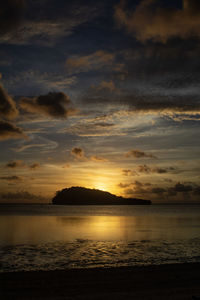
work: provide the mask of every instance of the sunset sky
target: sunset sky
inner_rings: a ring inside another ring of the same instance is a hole
[[[200,202],[200,34],[200,0],[194,0],[131,0],[93,0],[8,0],[0,4],[0,192],[1,202],[48,202],[57,190],[72,186],[81,186],[106,190],[117,195],[147,199],[162,203]]]

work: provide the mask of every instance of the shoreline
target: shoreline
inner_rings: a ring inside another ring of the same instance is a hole
[[[108,268],[74,269],[47,271],[38,271],[18,272],[0,273],[0,299],[4,300],[11,299],[19,299],[23,300],[34,299],[95,299],[121,299],[153,299],[171,300],[176,299],[200,299],[200,263],[178,263],[176,264],[157,265],[145,266],[123,267]]]

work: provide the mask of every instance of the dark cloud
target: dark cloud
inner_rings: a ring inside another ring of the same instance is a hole
[[[200,114],[200,103],[199,96],[197,99],[197,96],[193,95],[193,99],[189,99],[191,100],[189,102],[187,97],[180,95],[171,95],[165,96],[161,95],[161,91],[159,96],[159,89],[158,91],[158,95],[152,96],[151,93],[149,94],[138,97],[136,95],[124,97],[124,103],[127,103],[130,107],[131,110],[137,112],[149,113],[153,113],[174,114]]]
[[[75,147],[71,150],[71,154],[77,158],[80,159],[84,159],[85,158],[85,154],[83,149],[78,147]]]
[[[150,192],[150,193],[163,195],[164,192],[165,194],[166,190],[164,188],[156,187],[155,187],[151,189]]]
[[[127,188],[131,186],[131,184],[126,183],[128,184],[124,183],[120,183],[119,182],[118,187],[123,188],[121,189]]]
[[[0,85],[0,116],[3,117],[10,119],[11,119],[17,116],[18,115],[18,111],[16,107],[16,105],[13,99],[10,97],[1,84]]]
[[[183,0],[183,8],[181,9],[170,7],[161,7],[161,6],[158,0],[144,0],[140,1],[135,10],[131,12],[126,9],[126,2],[123,0],[121,0],[119,4],[115,8],[115,13],[114,17],[120,27],[125,27],[130,34],[134,35],[137,39],[141,41],[152,40],[158,41],[165,42],[171,38],[180,37],[184,39],[192,36],[196,36],[200,37],[200,17],[199,19],[200,7],[199,0]]]
[[[156,159],[157,157],[151,154],[147,153],[144,152],[136,149],[137,150],[131,150],[128,152],[127,152],[125,156],[128,158],[130,157],[139,158],[151,158]]]
[[[40,166],[40,164],[38,163],[34,163],[30,165],[24,163],[23,161],[19,160],[15,160],[14,162],[14,160],[9,162],[4,166],[7,168],[13,169],[18,168],[24,168],[28,167],[31,170],[35,170],[39,168]]]
[[[0,140],[13,139],[23,139],[27,138],[27,137],[21,128],[17,127],[9,122],[3,121],[0,120]]]
[[[22,179],[22,177],[17,176],[13,175],[15,176],[4,176],[0,177],[0,180],[11,181],[21,181]]]
[[[129,169],[126,169],[122,170],[122,175],[127,176],[128,176],[132,175],[132,171]]]
[[[0,34],[4,34],[12,30],[16,29],[16,28],[20,23],[22,19],[25,9],[26,5],[26,1],[24,0],[8,0],[4,1],[1,1],[0,8]]]
[[[170,191],[177,193],[181,192],[182,193],[186,193],[190,192],[194,190],[194,187],[191,185],[187,184],[177,183],[174,187],[170,188],[170,190],[168,191],[172,192]]]
[[[96,155],[90,156],[91,157],[85,155],[85,153],[83,149],[79,147],[75,147],[71,150],[71,154],[77,159],[88,161],[89,161],[100,163],[109,161],[105,158],[101,156]]]
[[[182,200],[186,201],[191,200],[197,201],[200,191],[200,185],[199,185],[195,183],[181,183],[179,182],[173,185],[169,186],[161,186],[163,185],[158,186],[157,184],[145,183],[138,181],[134,181],[136,182],[124,183],[120,183],[118,186],[123,189],[124,189],[124,193],[127,195],[145,197],[150,199],[154,199],[167,201],[176,200]]]
[[[51,92],[46,95],[42,95],[35,98],[22,98],[20,102],[20,107],[28,112],[48,116],[48,117],[59,118],[67,118],[67,117],[76,113],[76,111],[72,106],[71,100],[70,100],[69,96],[62,92]]]
[[[34,163],[32,164],[31,164],[29,168],[32,170],[36,170],[36,169],[40,168],[40,164],[38,163]]]
[[[141,165],[137,167],[137,172],[141,173],[150,174],[152,173],[163,174],[175,171],[176,169],[173,167],[150,167],[146,165]]]
[[[5,167],[13,169],[18,168],[24,167],[25,165],[21,160],[17,160],[15,161],[11,161],[7,163]]]
[[[114,95],[102,94],[101,91],[91,94],[90,91],[83,95],[81,101],[90,105],[92,104],[106,106],[113,104],[124,107],[127,106],[130,112],[144,114],[151,114],[163,116],[169,116],[173,118],[175,115],[181,117],[182,119],[190,117],[191,119],[198,117],[195,115],[200,115],[200,99],[197,84],[195,82],[188,83],[187,79],[180,78],[179,84],[182,85],[174,89],[171,85],[172,79],[168,74],[167,78],[159,81],[159,79],[152,83],[150,79],[148,84],[146,81],[141,80],[141,82],[136,81],[135,86],[131,82],[132,90],[133,91],[123,90],[120,95]],[[155,78],[161,77],[161,70],[159,70]],[[135,78],[130,77],[124,85],[128,84],[129,80],[133,80]],[[146,74],[147,75],[154,76],[151,74]],[[146,72],[144,71],[143,76]],[[175,84],[174,80],[173,84]]]

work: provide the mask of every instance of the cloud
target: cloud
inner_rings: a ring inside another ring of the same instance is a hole
[[[38,147],[40,152],[41,153],[45,153],[50,152],[58,147],[58,143],[57,142],[46,138],[41,136],[36,135],[32,135],[29,140],[27,144],[27,142],[23,143],[22,142],[16,147],[11,149],[14,150],[16,152],[22,152],[24,151],[28,153],[29,152],[33,153],[33,151],[39,152],[38,151]]]
[[[127,188],[131,186],[131,184],[127,183],[128,184],[124,183],[120,183],[119,185],[118,183],[118,187],[123,188],[121,189]]]
[[[27,137],[21,128],[17,127],[9,122],[0,120],[0,140],[13,139],[26,139]]]
[[[125,5],[126,1],[122,0],[119,4],[115,6],[115,10],[114,17],[117,23],[121,27],[125,27],[129,34],[134,35],[138,40],[142,41],[151,40],[165,42],[172,38],[179,37],[184,39],[192,37],[200,37],[200,17],[199,19],[200,7],[199,0],[183,0],[183,9],[165,7],[161,7],[158,0],[143,0],[139,2],[134,11],[127,10]]]
[[[66,129],[59,131],[64,133],[66,132],[80,136],[102,136],[119,135],[117,134],[121,135],[123,133],[117,132],[116,133],[115,126],[113,123],[105,122],[96,122],[93,120],[84,120]]]
[[[145,183],[138,181],[133,181],[135,182],[125,183],[121,183],[117,186],[124,190],[125,195],[133,197],[137,196],[141,197],[145,197],[151,199],[163,200],[166,201],[164,202],[173,200],[188,202],[188,200],[192,200],[196,201],[200,200],[198,199],[200,192],[200,185],[194,182],[186,183],[182,183],[178,182],[175,184],[170,186],[154,185],[150,183]]]
[[[144,151],[136,150],[129,150],[131,151],[127,152],[125,156],[128,158],[130,157],[139,158],[151,158],[156,159],[157,157],[151,154],[143,152]]]
[[[122,169],[122,175],[125,176],[131,176],[133,174],[132,170],[128,169],[124,169],[123,171]]]
[[[105,158],[98,156],[91,156],[90,159],[91,161],[98,162],[106,162],[109,161]]]
[[[40,168],[40,164],[38,163],[34,163],[32,164],[28,167],[32,170],[35,170],[39,168]]]
[[[0,176],[0,180],[11,181],[21,181],[22,179],[22,177],[16,176],[2,176],[1,178]]]
[[[30,165],[24,163],[23,161],[19,160],[15,160],[14,162],[14,160],[9,162],[4,166],[7,168],[13,169],[18,168],[24,168],[28,167],[30,170],[34,170],[39,168],[40,166],[40,164],[38,163],[34,163]]]
[[[150,174],[152,173],[163,174],[175,171],[176,169],[173,167],[150,167],[146,165],[141,165],[137,167],[137,172],[141,173]]]
[[[98,85],[97,86],[93,85],[91,86],[92,88],[97,90],[97,91],[101,90],[105,90],[104,89],[109,91],[112,92],[119,92],[119,90],[115,85],[115,84],[112,80],[110,81],[103,81]]]
[[[51,92],[46,95],[42,95],[35,98],[22,98],[20,102],[20,107],[28,112],[55,118],[65,118],[76,113],[76,111],[72,106],[72,104],[68,95],[67,95],[62,92]]]
[[[76,27],[87,22],[95,17],[98,13],[98,5],[88,5],[84,3],[84,5],[80,5],[79,1],[61,1],[58,6],[57,0],[52,0],[47,3],[43,1],[8,0],[3,2],[9,4],[2,4],[0,8],[1,26],[3,35],[0,40],[1,43],[16,44],[16,45],[37,44],[48,46],[55,44],[58,39],[71,35],[74,31]],[[22,20],[22,16],[24,11],[24,7],[26,7],[26,13]],[[27,6],[23,5],[27,2]]]
[[[78,55],[75,55],[71,57],[69,57],[66,61],[66,67],[68,68],[69,72],[74,72],[78,73],[82,72],[86,72],[90,70],[97,70],[102,68],[106,66],[111,66],[114,62],[115,58],[115,54],[106,51],[100,50],[99,50],[91,54],[82,56]]]
[[[85,155],[85,153],[83,149],[79,147],[74,147],[71,151],[71,153],[76,159],[89,161],[98,162],[106,162],[109,161],[105,158],[97,155],[90,156],[90,157]]]
[[[21,160],[17,160],[15,161],[11,161],[7,163],[5,167],[13,169],[18,168],[25,167],[25,165]]]
[[[20,23],[22,19],[26,5],[26,1],[24,0],[8,0],[4,1],[1,1],[0,8],[0,35],[4,34],[11,31],[17,27]]]
[[[11,78],[7,80],[7,84],[12,86],[13,82],[17,88],[17,93],[21,95],[22,91],[24,96],[25,95],[31,95],[36,96],[35,91],[36,89],[40,91],[45,91],[44,93],[48,92],[49,91],[54,91],[65,90],[76,83],[77,81],[77,77],[75,76],[68,76],[56,68],[50,72],[50,71],[47,72],[43,70],[39,69],[35,70],[33,66],[29,68],[29,62],[28,65],[28,69],[24,70],[18,70],[17,74],[12,74]],[[5,56],[4,52],[2,56]],[[1,64],[1,59],[0,61],[0,66]],[[1,58],[1,54],[0,52],[0,56]]]
[[[16,107],[16,105],[13,99],[10,97],[1,84],[0,85],[0,116],[3,117],[10,119],[11,119],[17,116],[18,115],[18,111]]]
[[[75,157],[79,159],[85,159],[85,154],[83,149],[78,147],[74,147],[71,151],[71,154]]]
[[[198,88],[192,88],[188,87],[188,91],[183,88],[189,86],[186,79],[183,84],[185,85],[177,89],[168,87],[169,86],[163,87],[159,86],[159,82],[150,82],[149,84],[138,82],[138,86],[132,86],[132,91],[128,91],[124,89],[124,91],[121,90],[121,94],[113,96],[112,94],[104,94],[100,90],[97,94],[97,90],[92,89],[93,93],[89,91],[82,97],[81,101],[84,103],[108,106],[109,104],[113,104],[118,105],[122,107],[128,107],[130,113],[141,114],[147,115],[148,114],[163,116],[168,116],[176,120],[193,119],[199,119],[200,111],[200,99],[199,95]],[[151,73],[147,75],[153,76]]]
[[[182,97],[182,95],[174,97],[167,96],[167,97],[159,95],[155,96],[149,95],[149,96],[145,95],[141,98],[133,96],[128,97],[124,99],[126,103],[130,105],[130,109],[131,109],[136,112],[151,113],[157,113],[159,112],[165,114],[195,114],[200,113],[200,102],[198,98],[197,100],[194,94],[192,99],[188,102],[188,97]]]
[[[186,193],[190,192],[194,190],[194,186],[190,185],[191,184],[186,184],[178,182],[179,183],[175,184],[176,185],[168,190],[168,191],[170,194],[173,193],[177,194],[178,193]],[[196,190],[196,187],[195,188]]]

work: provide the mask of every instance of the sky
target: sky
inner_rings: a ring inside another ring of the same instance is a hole
[[[8,0],[0,4],[0,202],[49,202],[57,190],[73,186],[101,189],[121,196],[149,199],[156,203],[189,203],[200,202],[200,67],[200,0],[131,0],[103,0],[99,1],[85,0]]]

